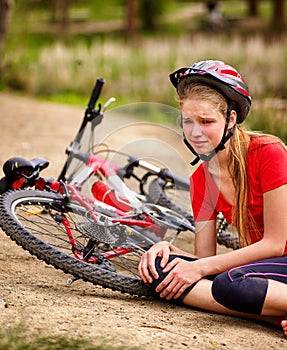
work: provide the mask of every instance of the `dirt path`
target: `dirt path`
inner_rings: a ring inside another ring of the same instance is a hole
[[[111,345],[120,345],[137,346],[142,349],[232,349],[287,349],[287,341],[280,331],[271,326],[254,322],[207,313],[176,306],[163,302],[143,299],[106,290],[81,281],[78,281],[70,287],[66,286],[67,275],[37,260],[12,242],[0,230],[0,298],[7,303],[7,308],[0,307],[0,325],[2,330],[22,323],[32,335],[68,335],[73,337],[90,338],[96,345],[104,341]],[[52,163],[44,175],[49,176],[58,174],[63,163],[64,150],[78,129],[83,109],[38,101],[4,94],[0,94],[0,114],[1,128],[0,163],[12,156],[20,155],[30,159],[36,156],[46,157]],[[132,147],[138,144],[133,141],[140,137],[150,137],[147,132],[153,133],[152,129],[133,126],[125,130],[117,140],[116,133],[112,133],[114,140],[114,147],[122,147],[127,134]],[[121,124],[132,123],[129,119],[123,118],[119,120],[111,119],[104,122],[103,136],[111,133],[112,129],[119,129]],[[152,134],[153,138],[163,137],[162,128]],[[173,150],[181,152],[174,143]],[[169,152],[166,162],[171,157]]]

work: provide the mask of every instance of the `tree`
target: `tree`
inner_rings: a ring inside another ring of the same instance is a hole
[[[272,27],[276,29],[280,29],[284,27],[285,21],[285,8],[284,10],[285,4],[285,0],[276,0],[272,1],[270,0],[272,4],[273,8],[273,11],[271,19],[271,23]],[[255,17],[259,15],[259,6],[260,0],[246,0],[248,5],[248,14],[251,16],[255,16]]]
[[[258,16],[259,10],[258,12],[259,6],[259,0],[247,0],[248,6],[248,12],[249,16],[253,16],[254,17]]]
[[[168,2],[167,0],[140,0],[139,7],[139,13],[142,24],[142,29],[148,31],[154,31],[158,29],[160,16],[161,16]]]
[[[138,0],[127,0],[127,14],[126,31],[128,36],[131,37],[135,36],[137,34],[138,28]]]
[[[1,52],[5,39],[8,28],[10,16],[11,9],[13,4],[13,0],[0,0],[0,52]]]
[[[276,29],[280,29],[284,27],[285,21],[285,17],[284,0],[276,0],[274,1],[273,2],[273,11],[272,26],[276,28]]]
[[[52,22],[61,24],[62,29],[65,29],[69,23],[69,11],[71,6],[72,0],[54,0],[51,2],[52,12]]]
[[[126,0],[127,7],[127,12],[126,31],[129,37],[135,36],[138,33],[139,29],[152,32],[158,29],[159,20],[167,4],[168,0]]]

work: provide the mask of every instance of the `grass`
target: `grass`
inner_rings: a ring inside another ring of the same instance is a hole
[[[162,103],[173,102],[172,97],[172,90],[168,80],[168,74],[176,68],[190,64],[198,60],[209,58],[223,60],[236,67],[246,79],[255,99],[270,97],[274,95],[281,97],[287,96],[287,87],[285,83],[287,76],[287,38],[282,38],[275,42],[267,44],[264,39],[258,36],[245,39],[235,36],[231,40],[224,37],[215,37],[210,42],[205,35],[197,35],[192,38],[185,36],[176,39],[172,38],[151,38],[141,39],[140,48],[123,40],[95,39],[91,45],[81,42],[77,42],[72,46],[59,42],[44,46],[37,53],[23,50],[20,46],[17,50],[10,49],[6,52],[3,61],[4,68],[2,78],[9,87],[21,89],[36,95],[49,95],[74,91],[80,94],[87,95],[97,76],[103,76],[109,83],[108,87],[112,94],[130,100],[156,101]]]
[[[273,108],[262,106],[264,107],[257,108],[250,113],[252,114],[248,117],[246,121],[246,125],[249,129],[254,130],[260,131],[265,133],[269,133],[279,136],[287,145],[287,121],[286,110],[281,110]]]
[[[70,337],[58,336],[32,336],[25,331],[22,326],[11,328],[5,330],[1,329],[0,332],[0,350],[69,350],[73,349],[74,350],[133,350],[140,349],[137,347],[117,346],[113,346],[107,345],[103,340],[100,345],[96,345],[87,339],[80,339],[82,338],[75,339]]]

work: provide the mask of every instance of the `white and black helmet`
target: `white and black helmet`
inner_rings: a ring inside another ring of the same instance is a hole
[[[237,119],[237,123],[240,123],[244,121],[249,111],[251,104],[251,97],[246,83],[239,73],[231,66],[224,63],[225,62],[214,60],[206,60],[195,63],[187,68],[181,68],[169,75],[170,80],[175,88],[177,88],[179,82],[188,76],[195,83],[200,83],[211,86],[221,93],[230,101],[234,101],[239,107],[239,114]]]
[[[189,67],[183,67],[172,73],[169,76],[171,82],[176,89],[178,88],[178,84],[184,79],[189,77],[189,83],[198,83],[210,86],[219,92],[226,98],[228,105],[228,109],[226,117],[226,124],[221,141],[215,149],[208,155],[202,154],[198,154],[188,142],[184,135],[184,141],[187,146],[196,157],[194,161],[190,164],[195,165],[200,160],[208,161],[219,151],[225,149],[225,144],[233,135],[234,131],[234,127],[228,131],[228,126],[231,108],[231,102],[235,103],[237,115],[236,123],[241,123],[245,120],[251,105],[251,97],[247,86],[244,80],[238,72],[232,66],[228,65],[221,61],[215,60],[206,60],[195,63]]]

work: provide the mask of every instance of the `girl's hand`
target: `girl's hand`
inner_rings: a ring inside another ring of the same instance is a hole
[[[175,259],[165,266],[163,272],[169,272],[162,282],[160,283],[156,289],[156,292],[160,293],[160,297],[168,300],[175,299],[179,298],[184,291],[190,286],[195,283],[203,277],[200,267],[200,261],[198,260],[190,262],[179,258],[175,258]]]
[[[159,276],[155,268],[155,260],[157,257],[161,257],[161,267],[164,268],[168,261],[171,250],[170,242],[164,241],[163,242],[159,242],[152,246],[147,252],[142,255],[138,268],[139,274],[144,283],[152,283],[153,279],[152,280],[152,275],[155,279],[159,278]]]

